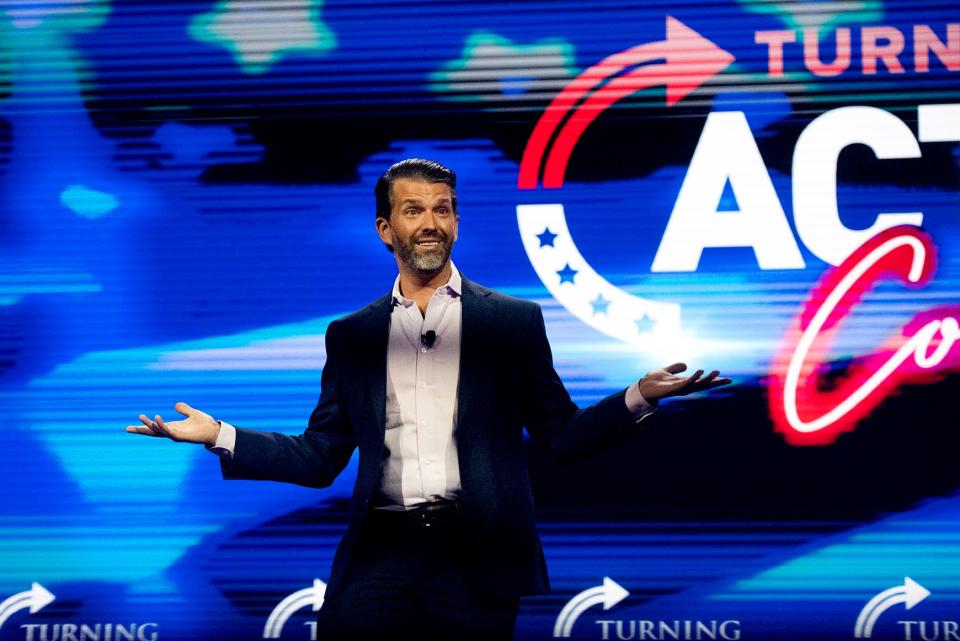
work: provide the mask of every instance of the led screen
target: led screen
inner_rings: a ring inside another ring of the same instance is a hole
[[[0,385],[3,505],[0,515],[0,638],[33,641],[315,638],[314,620],[346,518],[357,458],[327,491],[266,482],[222,482],[216,456],[199,448],[124,433],[140,412],[174,419],[178,400],[239,426],[297,434],[317,401],[327,325],[390,291],[398,268],[374,231],[374,183],[390,164],[409,157],[434,158],[457,171],[461,230],[452,258],[466,278],[542,306],[557,371],[577,404],[588,405],[657,368],[679,361],[732,376],[735,383],[711,393],[665,401],[626,444],[573,462],[557,462],[529,439],[528,462],[553,592],[523,600],[516,634],[519,639],[960,639],[960,485],[957,410],[960,315],[960,19],[956,3],[930,1],[499,2],[201,1],[0,1]]]

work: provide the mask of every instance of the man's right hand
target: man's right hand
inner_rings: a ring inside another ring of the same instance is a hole
[[[126,427],[126,432],[158,437],[165,437],[178,442],[200,443],[211,447],[215,445],[220,429],[219,423],[211,416],[201,411],[192,408],[185,403],[179,402],[175,406],[176,411],[188,417],[184,420],[166,423],[158,414],[152,421],[145,415],[141,414],[139,418],[143,425],[131,425]]]

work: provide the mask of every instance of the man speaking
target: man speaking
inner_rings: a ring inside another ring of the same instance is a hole
[[[224,478],[275,480],[320,488],[329,486],[359,448],[359,466],[351,503],[349,525],[335,556],[317,628],[317,639],[511,639],[521,595],[544,593],[550,588],[538,535],[523,445],[523,429],[559,457],[573,457],[616,444],[640,432],[639,424],[662,398],[713,388],[731,382],[714,372],[680,377],[686,366],[680,363],[647,374],[629,387],[581,410],[573,403],[555,371],[539,305],[497,293],[463,277],[449,258],[457,237],[459,220],[455,172],[431,160],[409,159],[391,166],[376,184],[376,230],[395,257],[399,272],[390,293],[328,327],[319,401],[302,436],[239,429],[179,402],[175,409],[188,418],[172,422],[140,415],[141,425],[126,427],[128,432],[203,444],[219,455]]]

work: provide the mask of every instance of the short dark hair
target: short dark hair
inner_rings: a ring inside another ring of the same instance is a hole
[[[431,183],[444,183],[450,188],[452,199],[452,208],[455,215],[459,215],[457,202],[456,187],[456,173],[438,162],[419,158],[409,158],[401,161],[391,166],[378,180],[374,190],[376,199],[376,217],[389,220],[391,216],[391,206],[392,184],[396,179],[403,178],[419,180]]]

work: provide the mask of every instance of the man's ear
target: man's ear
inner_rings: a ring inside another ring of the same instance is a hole
[[[392,238],[389,218],[377,217],[375,223],[376,229],[379,237],[391,254],[394,250],[392,243]]]

